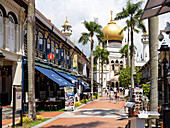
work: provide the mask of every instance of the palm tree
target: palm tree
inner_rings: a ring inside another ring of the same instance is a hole
[[[35,33],[34,35],[35,29],[35,0],[29,0],[28,3],[28,11],[27,20],[28,18],[27,23],[27,40],[28,56],[28,117],[34,120],[36,120],[36,116],[35,99],[35,72],[34,74],[35,70],[35,57],[34,53],[35,49]]]
[[[109,53],[110,52],[106,50],[108,49],[102,49],[101,59],[102,71],[102,78],[101,85],[103,85],[103,68],[104,64],[108,64],[109,62],[109,57],[108,59]]]
[[[93,53],[94,57],[94,63],[95,65],[98,64],[97,62],[99,58],[99,84],[100,82],[100,70],[101,64],[100,66],[101,58],[102,49],[99,44],[98,46],[97,44],[96,49]]]
[[[91,42],[91,76],[90,74],[91,78],[91,87],[92,99],[93,101],[93,50],[94,40],[94,36],[96,36],[99,41],[99,42],[103,39],[99,36],[96,35],[103,35],[101,28],[102,30],[102,26],[97,23],[97,19],[94,19],[94,21],[91,21],[87,22],[89,21],[84,21],[83,23],[85,27],[88,31],[89,32],[85,32],[81,33],[81,37],[79,38],[78,42],[83,44],[84,45],[88,43],[89,42]]]
[[[128,44],[124,46],[125,48],[126,49],[122,50],[122,52],[126,53],[125,56],[126,59],[127,57],[127,65],[131,66],[130,65],[129,56],[129,33],[130,21],[128,20],[126,20],[126,25],[119,33],[120,36],[124,30],[125,32],[127,28],[128,32],[127,43]],[[126,51],[123,50],[127,49]],[[120,51],[120,53],[121,53],[121,52]],[[122,57],[123,57],[123,56],[122,55]]]
[[[131,51],[130,57],[131,67],[131,87],[134,88],[134,81],[133,77],[134,71],[134,46],[133,37],[134,27],[136,26],[142,30],[144,32],[146,32],[146,29],[142,21],[139,20],[140,17],[143,11],[144,10],[140,9],[141,6],[143,2],[142,1],[136,2],[138,3],[134,3],[130,2],[133,0],[128,0],[126,6],[126,8],[123,8],[122,12],[120,12],[116,15],[115,20],[120,20],[122,19],[129,18],[131,31],[131,47],[130,51]]]
[[[121,58],[125,58],[123,57],[128,58],[128,54],[129,56],[128,51],[129,47],[128,44],[124,45],[119,51],[122,55]],[[135,45],[134,47],[136,49],[137,49]],[[131,46],[130,47],[131,49]],[[128,65],[128,64],[127,63],[127,65]],[[129,64],[129,66],[130,66],[130,65]]]

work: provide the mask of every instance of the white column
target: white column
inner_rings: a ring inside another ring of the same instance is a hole
[[[20,60],[19,58],[17,62],[13,64],[13,85],[22,85],[22,60],[20,56]]]
[[[5,17],[4,18],[4,47],[3,45],[4,49],[5,49],[9,51],[9,47],[8,38],[9,37],[8,34],[9,30],[8,32],[9,28],[9,19]]]
[[[18,47],[19,45],[19,25],[17,24],[15,24],[15,46],[14,51],[17,53],[19,49]]]

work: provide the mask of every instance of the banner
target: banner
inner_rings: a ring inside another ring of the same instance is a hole
[[[74,87],[70,86],[66,87],[64,87],[65,95],[65,110],[74,110]]]
[[[83,75],[86,75],[86,62],[83,66]]]
[[[73,69],[77,69],[77,55],[74,55],[73,60]]]

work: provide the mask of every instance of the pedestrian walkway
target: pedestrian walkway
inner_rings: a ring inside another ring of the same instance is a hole
[[[39,125],[39,127],[46,128],[69,128],[125,128],[127,121],[126,119],[127,117],[123,107],[124,101],[120,101],[120,104],[116,104],[116,101],[109,103],[109,98],[105,96],[104,96],[85,105],[79,108],[72,112],[66,112],[63,114],[58,118],[42,126]]]
[[[109,101],[109,97],[106,96],[102,97],[98,98],[100,99],[95,99],[89,103],[85,104],[78,108],[73,111],[69,112],[51,112],[37,113],[37,115],[40,115],[44,117],[48,117],[52,118],[40,124],[33,127],[34,128],[39,128],[37,127],[46,128],[125,128],[125,127],[127,123],[127,116],[124,110],[123,103],[124,105],[124,101],[120,101],[120,104],[116,104],[116,102],[115,100],[110,103]],[[5,124],[7,127],[7,121],[5,121],[5,123],[3,119],[3,124]],[[12,120],[9,121],[12,123]]]

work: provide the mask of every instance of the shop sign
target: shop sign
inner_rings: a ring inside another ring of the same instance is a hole
[[[74,55],[73,60],[73,69],[77,69],[77,55]]]
[[[54,54],[50,53],[49,55],[48,53],[48,59],[53,59],[54,58]]]
[[[74,87],[70,86],[66,87],[64,87],[65,95],[65,110],[74,110]]]

